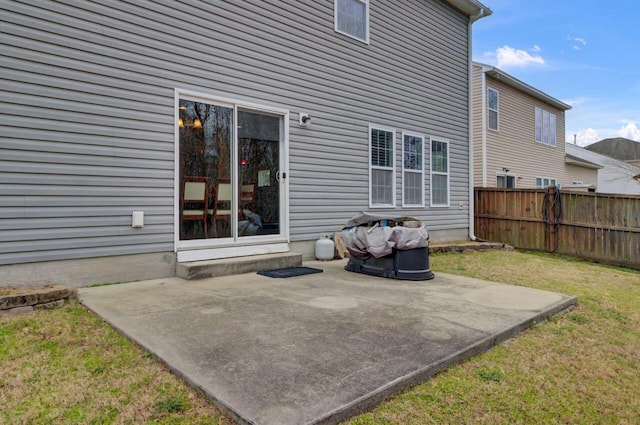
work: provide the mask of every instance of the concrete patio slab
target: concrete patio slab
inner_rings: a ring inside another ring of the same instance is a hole
[[[81,289],[79,295],[82,302],[121,332],[155,355],[175,372],[206,394],[241,423],[261,425],[333,424],[366,410],[383,400],[410,386],[425,380],[454,363],[482,352],[576,303],[576,297],[438,273],[434,280],[414,282],[385,279],[344,271],[345,261],[304,263],[309,266],[323,268],[323,273],[284,279],[274,279],[254,274],[247,274],[192,281],[173,278]]]

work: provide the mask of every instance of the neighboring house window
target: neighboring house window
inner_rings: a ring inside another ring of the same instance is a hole
[[[422,136],[403,133],[403,173],[402,177],[403,197],[402,199],[404,207],[424,207],[424,176],[423,155],[424,137]]]
[[[335,31],[342,33],[367,43],[369,42],[369,0],[335,0],[334,9],[334,19]]]
[[[395,190],[394,141],[395,130],[373,126],[369,126],[370,142],[370,207],[395,207]]]
[[[555,147],[556,145],[556,118],[555,114],[549,112],[536,107],[535,110],[535,141],[547,145]]]
[[[556,186],[559,188],[560,186],[555,178],[540,177],[536,177],[536,188],[540,189],[544,189],[550,186]]]
[[[488,128],[492,130],[498,131],[498,120],[499,100],[498,91],[488,87],[487,92],[487,96],[488,118]]]
[[[509,175],[497,175],[497,187],[500,188],[515,188],[515,176]]]
[[[431,206],[449,206],[449,159],[448,142],[432,139],[431,142],[430,160],[431,168]]]

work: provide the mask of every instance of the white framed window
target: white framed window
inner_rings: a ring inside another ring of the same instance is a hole
[[[403,170],[402,179],[402,203],[403,207],[424,207],[424,166],[423,162],[424,154],[424,136],[403,132],[402,135],[402,166]]]
[[[369,44],[369,0],[334,0],[334,27],[335,31]]]
[[[374,125],[369,125],[369,180],[370,184],[369,193],[369,204],[370,208],[395,207],[395,129],[392,129]]]
[[[498,131],[499,127],[499,94],[497,90],[491,88],[487,88],[487,101],[488,117],[488,121],[487,125],[490,130]]]
[[[449,187],[450,183],[449,168],[449,142],[444,140],[431,139],[430,146],[430,205],[433,207],[449,207]]]
[[[536,107],[535,110],[535,141],[542,144],[554,147],[556,146],[556,115],[540,108]]]
[[[536,188],[539,189],[545,189],[550,186],[555,186],[559,188],[561,186],[557,183],[557,179],[553,178],[543,177],[536,177],[535,180]]]
[[[515,188],[516,186],[516,176],[513,175],[499,174],[497,176],[497,187],[500,188]]]

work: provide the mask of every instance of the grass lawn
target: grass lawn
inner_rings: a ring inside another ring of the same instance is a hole
[[[486,353],[452,368],[380,405],[374,410],[346,422],[351,425],[376,424],[640,424],[640,272],[594,264],[551,255],[516,252],[487,252],[471,254],[439,254],[430,256],[434,272],[445,272],[571,294],[579,297],[579,306],[565,316],[555,318]],[[20,316],[0,319],[0,424],[129,424],[147,423],[170,424],[232,424],[231,420],[214,407],[202,396],[185,385],[151,357],[77,304],[51,310],[42,310]]]

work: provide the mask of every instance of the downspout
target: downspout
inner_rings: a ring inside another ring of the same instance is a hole
[[[481,75],[481,117],[482,127],[481,125],[482,133],[482,187],[487,187],[487,124],[488,120],[487,113],[487,94],[486,73],[483,68]]]
[[[473,92],[473,59],[472,27],[473,23],[485,16],[485,12],[484,8],[480,8],[478,14],[470,17],[468,25],[468,95],[469,149],[469,235],[469,239],[473,241],[480,240],[475,236],[474,197],[474,174],[473,151]]]

